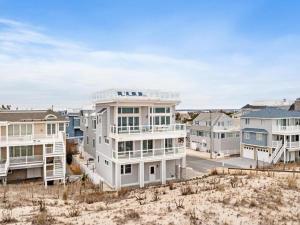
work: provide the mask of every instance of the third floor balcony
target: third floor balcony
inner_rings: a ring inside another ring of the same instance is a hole
[[[185,137],[186,135],[186,125],[184,124],[173,124],[169,125],[150,125],[130,126],[111,126],[111,133],[112,137],[123,137],[123,138],[143,135],[148,136],[155,136],[155,135],[159,136],[164,135],[168,135],[172,136],[172,135],[180,137]]]

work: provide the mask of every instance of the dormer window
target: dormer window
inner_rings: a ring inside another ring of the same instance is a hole
[[[45,120],[53,120],[57,119],[57,116],[56,116],[52,114],[48,114],[45,118]]]

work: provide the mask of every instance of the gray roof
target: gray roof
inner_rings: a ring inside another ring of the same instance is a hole
[[[252,128],[245,128],[242,130],[246,132],[257,133],[266,133],[267,135],[268,131],[264,129]]]
[[[219,118],[224,114],[225,115],[224,113],[216,112],[211,113],[207,112],[202,112],[193,120],[200,121],[210,121],[211,118],[212,121],[216,121],[220,119]]]
[[[300,118],[300,112],[296,111],[290,111],[282,109],[274,108],[266,108],[264,109],[247,113],[240,118],[264,118],[268,119],[277,118]]]
[[[60,114],[51,110],[17,110],[15,111],[1,111],[0,114],[0,121],[17,122],[40,121],[66,121],[65,117],[60,115]],[[50,118],[46,119],[46,117],[49,115],[53,115],[57,118]]]

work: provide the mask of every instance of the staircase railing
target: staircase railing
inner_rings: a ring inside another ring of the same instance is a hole
[[[271,162],[274,164],[278,162],[282,155],[286,147],[286,146],[284,143],[280,148],[277,153],[274,157]]]

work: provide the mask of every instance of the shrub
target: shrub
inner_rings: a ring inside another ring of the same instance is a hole
[[[71,217],[78,217],[80,214],[80,209],[77,204],[73,204],[69,209],[68,212],[68,216]]]
[[[52,225],[54,223],[55,219],[46,212],[48,211],[42,211],[44,212],[40,212],[32,218],[32,225]]]
[[[296,177],[291,177],[293,176],[287,178],[287,185],[289,189],[297,189],[297,181]]]
[[[140,219],[140,214],[136,211],[132,209],[128,210],[127,210],[124,216],[126,218],[124,219],[131,220],[136,220]]]
[[[10,208],[8,209],[6,209],[2,211],[2,221],[1,219],[0,224],[16,223],[17,221],[17,219],[13,217],[12,209]]]
[[[181,195],[186,196],[184,195],[189,195],[194,194],[194,192],[191,186],[187,185],[189,186],[185,186],[181,187],[180,191],[181,189]]]

